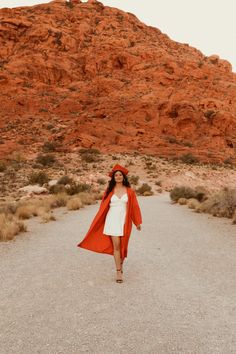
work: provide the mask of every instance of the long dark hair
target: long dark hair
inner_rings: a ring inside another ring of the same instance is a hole
[[[113,174],[111,180],[109,182],[108,186],[106,190],[106,192],[105,199],[113,189],[115,187],[116,183],[114,175],[115,175],[115,174],[118,170],[116,170]],[[123,172],[119,170],[120,173],[121,172],[123,176],[123,180],[122,184],[127,187],[131,187],[127,177]]]

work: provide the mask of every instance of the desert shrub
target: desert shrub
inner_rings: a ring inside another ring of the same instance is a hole
[[[28,204],[22,204],[24,205],[19,205],[16,211],[16,216],[20,219],[28,219],[32,217],[37,215],[36,209],[37,209],[36,205]]]
[[[14,179],[16,178],[16,171],[12,168],[8,167],[5,172],[5,177],[13,180]]]
[[[137,185],[139,180],[139,176],[131,175],[129,178],[129,182],[134,185]]]
[[[66,192],[66,189],[64,185],[62,184],[56,184],[49,187],[49,193],[52,194],[56,194]]]
[[[45,142],[43,146],[42,145],[42,149],[44,152],[48,152],[55,151],[57,147],[57,143],[55,142]]]
[[[78,197],[72,197],[74,198],[69,199],[66,205],[68,210],[77,210],[83,207],[83,204],[80,198]]]
[[[167,136],[166,140],[170,143],[173,144],[178,144],[178,142],[176,138],[177,137],[171,136]]]
[[[36,159],[36,163],[37,162],[44,166],[51,166],[56,160],[54,156],[50,154],[46,154],[46,155],[39,154]]]
[[[53,215],[51,210],[53,202],[50,198],[45,198],[43,199],[36,199],[32,200],[30,204],[26,204],[26,202],[20,203],[16,211],[16,217],[17,215],[19,219],[28,219],[34,216],[37,216],[41,218],[41,222],[45,223],[50,221],[52,220],[56,220],[55,216]]]
[[[103,196],[104,192],[105,191],[93,191],[93,198],[96,200],[101,200]]]
[[[151,186],[146,183],[143,183],[142,186],[141,186],[135,191],[139,194],[137,195],[152,195],[153,193]]]
[[[59,193],[52,196],[51,197],[49,200],[50,206],[51,208],[55,208],[59,207],[66,206],[67,202],[69,199],[70,198],[67,193],[63,192],[59,192]]]
[[[158,180],[160,181],[155,181],[155,185],[160,186],[161,188],[162,184],[162,181]]]
[[[198,186],[194,188],[196,193],[195,198],[199,201],[201,202],[207,199],[208,197],[209,192],[208,191],[205,187],[201,186]]]
[[[187,141],[183,142],[183,145],[189,147],[193,147],[193,144],[191,142]]]
[[[102,178],[98,178],[97,181],[98,184],[105,185],[107,183],[106,179],[101,177]]]
[[[87,163],[97,162],[101,160],[101,157],[98,155],[101,155],[100,151],[98,149],[92,148],[87,149],[83,148],[79,150],[80,155],[83,162],[89,162]]]
[[[200,203],[197,199],[193,198],[191,198],[187,200],[187,204],[188,208],[192,209],[196,209],[199,205]]]
[[[6,169],[6,164],[2,161],[0,161],[0,172],[4,172]]]
[[[143,196],[149,196],[153,195],[153,192],[151,191],[145,191],[143,194]]]
[[[187,164],[194,164],[199,162],[199,159],[191,153],[185,153],[187,154],[183,154],[180,158],[181,161]]]
[[[84,154],[93,154],[97,155],[102,153],[97,149],[95,148],[81,148],[79,151],[79,153],[83,155]]]
[[[183,198],[179,198],[178,201],[179,204],[182,205],[186,205],[188,200],[189,199]]]
[[[63,184],[61,185],[71,184],[72,182],[72,180],[69,176],[65,175],[61,177],[57,182],[57,184]]]
[[[27,228],[25,224],[21,221],[11,214],[1,213],[0,216],[0,241],[5,241],[12,240],[18,233],[27,231]]]
[[[236,189],[232,189],[226,188],[225,189],[219,192],[213,194],[209,196],[209,198],[202,203],[200,207],[200,211],[208,213],[214,216],[225,217],[232,218],[235,212],[236,206]]]
[[[96,199],[96,194],[85,192],[80,192],[78,195],[78,196],[82,202],[84,206],[85,205],[90,205],[95,203]]]
[[[90,190],[91,189],[91,185],[83,183],[79,183],[73,182],[67,190],[66,188],[66,190],[69,195],[73,195],[81,192],[85,192]]]
[[[49,181],[49,177],[48,176],[45,172],[41,171],[39,172],[34,172],[30,174],[29,179],[30,180],[28,180],[30,184],[38,184],[42,186],[43,184],[48,182]]]
[[[216,112],[213,110],[208,110],[204,112],[204,116],[209,119],[210,118],[214,115],[215,115]]]
[[[146,161],[145,164],[146,165],[145,168],[149,170],[155,170],[156,169],[156,165],[151,161]]]
[[[50,221],[55,221],[56,219],[54,215],[50,212],[45,212],[40,215],[41,219],[41,223],[46,223]]]
[[[0,205],[0,215],[1,213],[10,214],[15,214],[16,211],[18,206],[18,203],[14,202],[12,203],[8,203]]]
[[[230,158],[227,158],[224,160],[224,164],[227,165],[232,165],[233,163],[233,159],[229,157]]]
[[[46,126],[46,129],[50,130],[54,128],[54,125],[50,123],[49,122]]]
[[[170,197],[172,201],[176,202],[180,199],[178,198],[187,198],[185,199],[195,198],[196,196],[196,192],[193,188],[184,186],[177,186],[173,188],[170,193]]]
[[[100,159],[98,155],[97,154],[89,153],[85,153],[81,154],[81,160],[84,162],[91,163],[100,161]]]
[[[74,8],[74,4],[70,1],[68,3],[68,0],[65,4],[67,8],[68,6],[69,9],[73,9]]]

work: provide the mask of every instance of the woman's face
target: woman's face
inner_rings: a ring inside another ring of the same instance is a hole
[[[124,178],[123,179],[123,175],[120,171],[116,171],[114,175],[115,182],[118,183],[122,183]]]

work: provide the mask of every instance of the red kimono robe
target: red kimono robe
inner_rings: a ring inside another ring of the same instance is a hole
[[[78,247],[84,248],[95,252],[108,254],[113,255],[113,245],[111,237],[103,234],[103,230],[107,213],[109,209],[109,205],[111,197],[114,193],[114,188],[105,199],[105,192],[104,194],[98,211],[92,222],[92,223],[85,237],[77,246]],[[120,247],[121,257],[122,261],[127,255],[129,238],[131,233],[132,227],[132,221],[136,226],[142,224],[142,218],[140,209],[135,192],[131,187],[127,187],[127,191],[128,197],[126,217],[125,221],[124,230],[124,236],[120,237],[121,242]]]

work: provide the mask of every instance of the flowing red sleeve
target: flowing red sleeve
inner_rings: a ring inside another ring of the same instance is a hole
[[[141,212],[138,201],[136,195],[136,194],[133,190],[132,197],[132,203],[131,218],[134,224],[137,226],[141,224],[142,224],[142,217]]]

